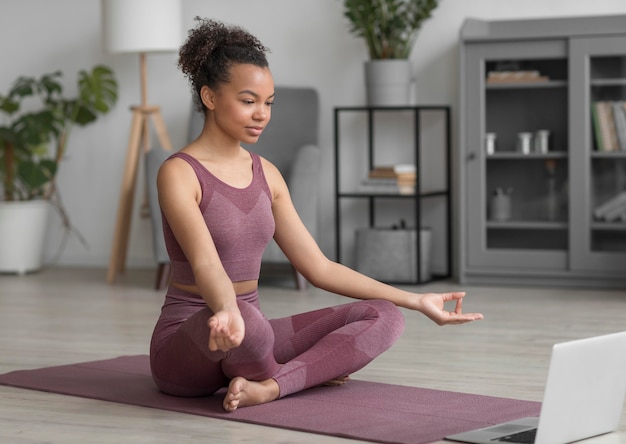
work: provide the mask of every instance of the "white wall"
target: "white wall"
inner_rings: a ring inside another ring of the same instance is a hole
[[[63,163],[59,183],[62,196],[74,223],[87,239],[90,248],[86,249],[74,238],[70,239],[57,263],[67,265],[107,267],[109,259],[131,116],[128,107],[139,102],[138,56],[105,54],[101,46],[100,0],[0,0],[0,52],[2,59],[0,74],[0,90],[5,93],[18,75],[38,75],[59,69],[64,72],[68,92],[73,92],[76,72],[101,62],[114,68],[120,84],[120,99],[115,109],[92,126],[76,129],[72,135],[67,158]],[[362,105],[364,101],[362,62],[367,58],[364,43],[349,34],[342,10],[342,0],[183,0],[183,29],[191,28],[195,15],[207,16],[246,28],[261,39],[271,50],[269,57],[276,84],[285,85],[313,85],[321,95],[321,138],[324,176],[320,181],[322,196],[322,233],[333,233],[332,109],[336,106]],[[616,14],[626,14],[626,3],[622,0],[597,0],[591,3],[568,0],[443,0],[423,29],[412,56],[417,82],[415,103],[451,104],[456,122],[458,83],[458,34],[463,21],[467,17],[490,18],[510,18]],[[181,148],[184,143],[190,96],[186,81],[176,66],[176,53],[148,56],[149,102],[160,105],[174,145]],[[139,188],[130,240],[128,266],[149,266],[153,263],[148,219],[140,219],[139,214],[143,191]],[[54,255],[62,237],[59,221],[55,217],[50,226],[50,239],[46,255],[49,261]],[[321,241],[322,248],[330,255],[334,256],[334,239],[326,235]]]

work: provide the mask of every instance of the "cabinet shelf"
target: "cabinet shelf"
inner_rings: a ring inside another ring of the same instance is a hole
[[[604,79],[592,79],[590,83],[590,86],[594,87],[621,86],[626,86],[626,78],[608,78]]]
[[[592,230],[601,231],[626,231],[626,222],[594,222],[590,225]]]
[[[564,221],[517,221],[514,220],[510,221],[488,221],[486,225],[488,229],[511,230],[563,230],[568,228],[569,224]]]
[[[369,191],[365,192],[359,191],[354,191],[350,192],[339,192],[337,197],[356,198],[367,198],[371,197],[376,198],[399,198],[416,199],[416,193],[382,192],[375,192]],[[420,198],[426,198],[433,197],[446,196],[450,193],[444,189],[440,191],[422,192],[419,195]]]
[[[560,88],[565,88],[569,85],[567,80],[551,80],[547,81],[528,82],[510,83],[486,83],[486,90],[496,90],[519,89],[537,89]]]
[[[524,160],[541,160],[564,159],[568,157],[568,153],[565,151],[555,151],[549,152],[545,154],[539,153],[535,153],[525,154],[517,152],[512,151],[508,152],[498,152],[486,156],[487,160],[511,160],[515,159]]]
[[[622,151],[614,151],[610,152],[604,151],[593,151],[591,152],[591,156],[592,158],[601,159],[626,159],[626,150]]]

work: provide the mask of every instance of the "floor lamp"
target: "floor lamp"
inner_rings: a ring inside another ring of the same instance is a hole
[[[143,152],[150,150],[149,133],[150,120],[154,126],[157,137],[162,147],[167,150],[173,150],[159,106],[148,105],[147,96],[147,77],[146,54],[150,52],[166,52],[178,50],[181,43],[181,13],[180,0],[102,0],[102,11],[104,35],[104,44],[107,51],[113,53],[132,53],[139,54],[140,67],[141,105],[131,107],[132,115],[132,123],[121,187],[115,231],[107,277],[108,283],[113,283],[117,275],[125,270],[129,236],[139,160]]]

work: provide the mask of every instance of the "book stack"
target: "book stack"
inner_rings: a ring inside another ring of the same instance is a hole
[[[414,165],[406,164],[400,164],[392,166],[380,166],[375,168],[368,173],[368,177],[362,182],[360,191],[367,192],[392,193],[409,194],[415,193],[416,177],[416,170]]]
[[[539,71],[533,70],[516,70],[514,71],[490,71],[487,76],[487,84],[506,84],[523,83],[542,82],[546,82],[550,80],[547,76],[542,76]]]
[[[626,151],[626,102],[622,101],[597,101],[592,104],[591,109],[595,144],[598,151],[612,152],[617,151]]]
[[[623,191],[594,209],[593,214],[595,219],[608,222],[622,222],[626,221],[626,191]]]

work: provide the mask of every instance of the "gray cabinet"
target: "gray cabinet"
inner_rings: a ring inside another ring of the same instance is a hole
[[[619,108],[626,99],[626,16],[503,21],[466,20],[461,35],[461,65],[460,154],[458,158],[460,256],[459,277],[465,283],[622,286],[626,284],[626,203],[623,217],[601,220],[593,212],[626,189],[626,146],[598,146],[594,116],[596,103],[604,102]]]

